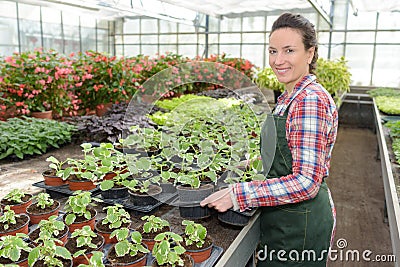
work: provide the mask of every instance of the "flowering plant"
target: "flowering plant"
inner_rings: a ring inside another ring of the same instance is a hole
[[[0,97],[2,104],[0,108],[4,109],[15,106],[16,110],[18,114],[28,114],[34,111],[44,111],[51,110],[61,115],[65,112],[74,110],[74,101],[75,97],[71,91],[68,91],[68,81],[73,71],[70,60],[60,55],[54,50],[43,51],[39,48],[32,52],[15,53],[11,56],[5,57],[0,63],[1,68],[0,73]]]

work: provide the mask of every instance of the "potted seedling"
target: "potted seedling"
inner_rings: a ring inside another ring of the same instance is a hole
[[[193,259],[195,263],[199,263],[204,261],[210,257],[212,251],[213,243],[207,234],[207,229],[202,225],[193,221],[187,220],[182,220],[182,224],[185,228],[183,236],[183,241],[184,239],[183,245],[186,249],[186,253],[190,255]]]
[[[183,238],[179,235],[172,232],[166,232],[158,234],[154,239],[156,241],[152,250],[152,254],[155,258],[152,264],[153,267],[170,266],[179,266],[192,267],[194,266],[194,262],[190,255],[186,254],[185,249],[181,244],[183,242]]]
[[[104,253],[100,251],[93,251],[91,257],[89,258],[88,259],[85,253],[84,255],[88,263],[86,264],[79,264],[78,267],[105,267],[105,264],[103,263]]]
[[[97,198],[91,197],[91,192],[87,191],[81,191],[79,190],[74,193],[74,195],[69,197],[65,204],[64,209],[65,213],[63,217],[64,222],[67,224],[71,233],[76,229],[81,228],[86,225],[89,225],[91,229],[94,229],[97,212],[92,206],[95,206],[94,201],[101,202],[101,200]]]
[[[129,128],[131,134],[126,137],[123,141],[124,146],[134,148],[135,152],[140,154],[143,157],[147,156],[152,157],[150,156],[157,155],[160,151],[160,147],[161,133],[157,130],[152,128],[142,127],[134,125]]]
[[[106,216],[95,224],[95,228],[97,232],[103,235],[106,244],[111,243],[116,243],[118,239],[110,237],[111,233],[116,229],[127,227],[129,227],[131,223],[130,214],[124,210],[122,205],[118,204],[114,204],[116,205],[104,207],[103,210],[106,210]]]
[[[60,207],[60,203],[56,200],[51,199],[50,195],[46,193],[39,193],[39,194],[32,197],[32,199],[37,201],[27,207],[27,213],[30,218],[30,223],[32,224],[36,224],[40,222],[42,220],[48,219],[50,216],[54,215],[58,215],[58,214]]]
[[[0,236],[11,235],[16,235],[17,233],[21,233],[28,234],[29,217],[25,214],[17,214],[13,211],[15,210],[10,209],[10,206],[5,206],[2,214],[0,217]]]
[[[114,266],[135,267],[144,266],[146,265],[147,257],[148,253],[150,252],[145,244],[142,244],[142,237],[140,233],[134,230],[130,235],[130,230],[127,228],[122,228],[120,229],[114,230],[111,236],[116,238],[118,241],[110,250],[107,255],[108,261]],[[130,240],[128,239],[130,236]]]
[[[101,192],[102,197],[106,199],[114,199],[127,197],[126,196],[128,192],[128,188],[126,186],[129,182],[128,178],[131,174],[129,172],[125,172],[123,168],[122,170],[116,170],[112,173],[116,174],[110,179],[106,179],[100,182],[100,186]]]
[[[63,171],[63,167],[67,160],[63,161],[58,160],[58,159],[53,156],[51,156],[47,158],[46,159],[47,162],[50,162],[49,167],[50,169],[46,170],[42,172],[42,177],[43,175],[45,185],[52,186],[61,186],[66,184],[67,183],[66,179],[69,175],[68,171],[64,172]],[[67,177],[60,176],[63,175]]]
[[[24,239],[26,239],[28,235],[20,233],[15,234],[17,235],[8,235],[0,237],[0,259],[2,259],[2,264],[8,265],[9,264],[16,264],[19,266],[28,267],[28,255],[32,248]]]
[[[126,184],[129,194],[131,203],[136,206],[143,206],[154,205],[158,203],[158,198],[162,191],[162,189],[160,186],[152,184],[150,180],[139,181],[135,179],[130,181],[129,184]]]
[[[28,262],[29,266],[35,267],[39,266],[56,267],[63,267],[65,263],[66,266],[72,266],[72,259],[71,254],[65,247],[57,245],[58,240],[47,236],[43,236],[40,243],[34,248],[30,252],[28,258]]]
[[[24,192],[20,189],[12,189],[7,195],[3,197],[0,202],[2,207],[9,205],[11,209],[15,211],[15,213],[19,214],[22,213],[26,213],[26,209],[32,202],[32,194],[29,194]]]
[[[102,249],[104,245],[104,240],[103,236],[94,232],[88,225],[87,225],[80,229],[77,229],[72,233],[70,238],[65,245],[68,250],[73,256],[73,262],[74,266],[81,264],[88,264],[88,260],[92,255],[92,251],[98,251]]]
[[[36,244],[40,243],[40,240],[44,238],[55,238],[62,242],[56,242],[56,245],[65,245],[66,242],[68,238],[68,235],[69,231],[67,226],[63,221],[57,220],[57,216],[56,215],[52,215],[46,220],[41,220],[39,223],[37,228],[28,234],[31,241]]]
[[[152,215],[146,215],[141,218],[141,220],[145,222],[136,231],[140,232],[143,238],[143,241],[147,246],[150,251],[153,248],[154,244],[154,237],[158,234],[163,232],[170,231],[170,226],[169,222],[159,217]]]
[[[151,182],[159,184],[162,190],[162,193],[166,193],[166,194],[170,193],[174,193],[176,192],[175,181],[177,179],[178,175],[177,173],[167,170],[162,170],[161,168],[161,172],[160,175],[157,175],[151,178]]]

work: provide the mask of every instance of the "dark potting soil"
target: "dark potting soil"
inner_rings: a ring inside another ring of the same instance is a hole
[[[70,250],[71,254],[73,254],[80,250],[86,250],[86,252],[95,251],[96,249],[94,249],[88,246],[77,247],[77,238],[70,238],[67,242],[65,246],[69,252]],[[97,249],[101,246],[103,242],[103,239],[98,233],[97,236],[93,238],[92,239],[91,243],[95,245]]]
[[[77,223],[87,221],[89,220],[83,216],[76,216],[76,218],[74,222]],[[96,212],[93,208],[87,208],[91,214],[91,218],[93,218],[95,216]],[[68,213],[65,214],[65,215],[66,216]]]
[[[55,257],[58,259],[62,261],[63,267],[70,267],[71,265],[71,260],[67,260],[60,257]],[[40,261],[35,262],[32,267],[46,267],[49,266],[44,263],[44,260],[40,260]]]
[[[152,239],[160,233],[171,231],[169,227],[164,227],[156,232],[144,233],[143,226],[144,225],[141,225],[135,230],[141,233],[143,239]]]
[[[112,247],[109,252],[108,256],[108,260],[109,260],[111,264],[120,263],[131,263],[136,261],[140,259],[147,254],[141,253],[143,252],[138,252],[137,255],[133,256],[131,256],[128,254],[125,255],[121,257],[116,256],[115,247]]]
[[[28,212],[32,214],[45,214],[55,210],[61,204],[57,201],[53,201],[55,202],[50,206],[46,207],[43,209],[36,203],[32,205],[28,206],[27,211]]]
[[[0,231],[5,232],[9,232],[20,228],[27,223],[27,222],[29,218],[28,216],[19,216],[21,217],[16,217],[16,224],[0,223]],[[7,225],[9,226],[8,229],[5,229],[4,226]]]
[[[35,241],[38,237],[39,239],[40,229],[41,228],[38,228],[36,229],[30,233],[29,232],[29,236],[30,240]],[[58,239],[59,239],[65,235],[68,230],[68,228],[66,225],[62,231],[61,231],[56,235],[55,236],[53,232],[53,235],[54,237]]]
[[[22,197],[22,201],[21,203],[17,203],[17,202],[4,199],[1,200],[1,204],[8,205],[16,205],[28,202],[32,197],[32,195],[30,194],[26,194],[24,195],[26,196]]]
[[[45,175],[50,176],[56,176],[57,171],[53,169],[48,169],[50,170],[46,170],[42,173]]]
[[[184,240],[181,244],[186,250],[199,250],[204,249],[210,247],[213,243],[211,239],[207,236],[203,245],[199,249],[194,242],[192,245],[188,245],[188,247],[186,244]],[[185,241],[185,237],[183,235],[183,237]]]
[[[184,263],[183,267],[192,267],[194,266],[190,256],[186,254],[182,254],[181,257],[183,259]],[[152,265],[154,267],[174,267],[174,266],[170,264],[158,265],[156,261],[154,261]]]
[[[16,261],[18,262],[24,259],[27,259],[29,254],[29,253],[23,250],[22,249],[21,254],[18,260]],[[9,259],[8,259],[1,257],[0,258],[0,263],[3,264],[15,264],[15,262]]]
[[[116,229],[110,229],[110,223],[104,224],[102,224],[104,218],[96,223],[96,229],[104,233],[110,233]],[[129,228],[130,224],[131,223],[122,223],[120,228]]]

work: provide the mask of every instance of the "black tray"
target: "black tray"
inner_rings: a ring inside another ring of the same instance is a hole
[[[60,186],[49,186],[44,183],[44,181],[40,181],[32,184],[34,186],[46,189],[46,192],[50,194],[52,198],[57,198],[62,197],[69,196],[73,195],[75,191],[73,191],[69,189],[69,185],[67,184]],[[87,190],[92,193],[92,196],[97,195],[100,191],[99,187],[97,185],[97,187],[91,190]]]
[[[126,198],[111,199],[107,199],[102,197],[101,194],[95,197],[102,199],[104,203],[113,205],[117,203],[122,205],[125,208],[134,211],[139,215],[144,215],[155,211],[157,208],[165,203],[168,204],[172,201],[177,198],[177,193],[162,193],[158,198],[157,196],[158,201],[157,203],[153,205],[139,206],[133,205],[130,201],[129,196],[125,197]]]

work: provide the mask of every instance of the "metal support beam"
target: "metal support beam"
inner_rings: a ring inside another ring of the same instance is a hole
[[[330,26],[332,26],[332,23],[329,16],[319,5],[316,1],[317,0],[307,0],[313,7],[324,19],[329,25]]]

